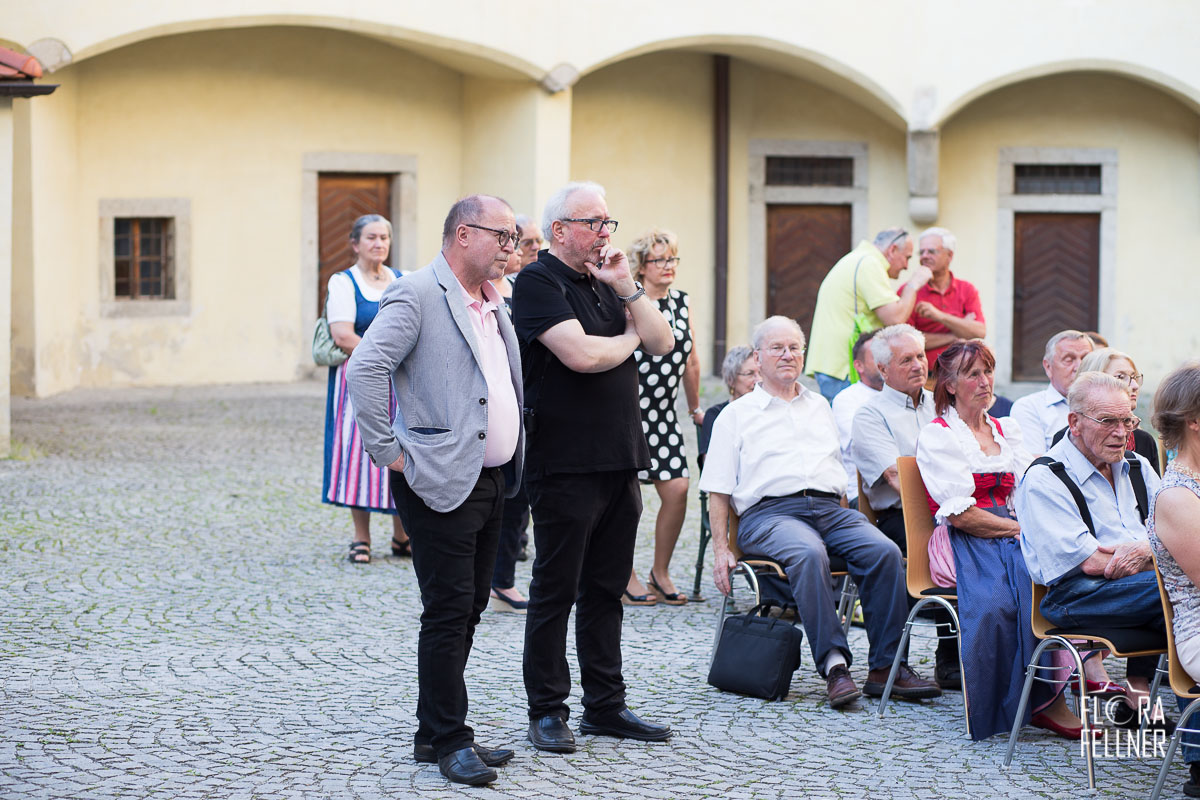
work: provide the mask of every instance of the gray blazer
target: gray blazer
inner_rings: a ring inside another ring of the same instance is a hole
[[[377,466],[384,467],[405,454],[403,474],[412,490],[433,510],[445,513],[463,504],[482,471],[487,423],[487,385],[480,365],[477,339],[457,280],[441,252],[428,267],[393,282],[382,295],[378,314],[347,363],[347,385],[364,448]],[[502,309],[495,316],[507,349],[510,371],[520,409],[524,396],[519,346],[511,323]],[[515,481],[507,488],[510,497],[518,490],[524,460],[523,419],[514,457]],[[399,409],[393,424],[388,425],[389,391],[394,388]]]

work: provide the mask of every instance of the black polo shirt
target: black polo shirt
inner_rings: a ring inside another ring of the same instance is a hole
[[[612,289],[588,275],[578,273],[544,250],[537,261],[523,268],[515,281],[513,295],[513,323],[520,343],[524,377],[524,405],[533,413],[531,431],[527,431],[525,471],[530,480],[553,474],[648,469],[649,451],[641,425],[637,365],[632,355],[613,369],[597,373],[579,373],[568,368],[536,338],[560,322],[576,318],[587,335],[618,336],[626,329],[624,306]]]

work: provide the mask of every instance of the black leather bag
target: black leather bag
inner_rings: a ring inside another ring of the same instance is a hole
[[[803,632],[791,623],[764,615],[768,607],[760,605],[753,608],[745,614],[729,616],[724,620],[713,656],[707,683],[721,690],[772,700],[783,699],[788,694],[793,674],[800,667]]]

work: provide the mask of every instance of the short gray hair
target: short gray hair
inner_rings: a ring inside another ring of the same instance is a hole
[[[568,207],[570,199],[574,194],[584,191],[589,191],[598,194],[602,199],[607,196],[604,187],[596,182],[588,181],[575,181],[567,184],[553,194],[547,202],[542,218],[542,225],[543,237],[548,241],[553,241],[553,234],[552,227],[554,222],[567,219],[570,214]]]
[[[511,210],[511,206],[503,199],[495,196],[479,194],[475,194],[461,198],[451,208],[444,221],[442,241],[444,245],[451,240],[459,225],[477,222],[484,213],[484,199],[491,199],[496,200]]]
[[[895,226],[883,230],[878,233],[874,239],[874,245],[881,251],[886,251],[891,245],[903,246],[910,235],[901,227]]]
[[[520,230],[522,235],[526,235],[526,232],[535,229],[539,227],[533,218],[526,214],[517,214],[515,217],[515,223]]]
[[[787,325],[794,329],[799,335],[801,347],[806,347],[806,341],[804,333],[797,321],[789,317],[781,315],[775,315],[765,319],[754,328],[752,335],[753,350],[759,350],[768,331],[781,325]]]
[[[1073,329],[1069,329],[1060,332],[1051,337],[1047,342],[1044,354],[1044,359],[1048,361],[1053,359],[1055,349],[1058,343],[1065,340],[1075,340],[1082,339],[1087,341],[1094,347],[1094,343],[1086,333]]]
[[[392,224],[386,218],[378,214],[368,214],[359,217],[353,222],[349,237],[349,241],[356,243],[360,240],[363,229],[369,224],[377,222],[382,222],[386,225],[389,237],[393,234]]]
[[[1103,372],[1090,371],[1079,373],[1069,389],[1067,399],[1070,411],[1079,414],[1085,414],[1091,409],[1093,395],[1103,391],[1120,391],[1128,401],[1131,396],[1129,385]]]
[[[722,364],[722,376],[727,387],[732,387],[738,373],[745,362],[754,355],[754,351],[750,346],[740,345],[728,350]]]
[[[906,335],[919,343],[923,350],[925,346],[925,336],[914,327],[904,322],[886,327],[878,331],[868,344],[877,365],[881,367],[889,366],[892,356],[891,341]]]
[[[956,251],[957,240],[955,235],[947,229],[942,227],[931,227],[920,233],[918,237],[918,243],[927,236],[937,236],[941,238],[943,248],[952,253]]]

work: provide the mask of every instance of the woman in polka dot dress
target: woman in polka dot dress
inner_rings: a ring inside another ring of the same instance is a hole
[[[647,438],[651,459],[651,469],[638,475],[644,482],[653,482],[661,502],[656,522],[654,560],[644,585],[635,572],[631,576],[623,601],[633,605],[652,605],[660,601],[672,605],[684,605],[688,596],[677,591],[670,575],[670,562],[685,517],[689,479],[683,435],[675,410],[678,391],[682,383],[693,422],[702,422],[699,400],[700,365],[690,321],[687,294],[671,288],[679,262],[677,237],[669,231],[653,228],[634,242],[627,253],[636,279],[643,283],[647,297],[655,301],[672,326],[676,342],[673,351],[661,357],[649,356],[639,349],[633,354],[638,364],[642,425]]]

